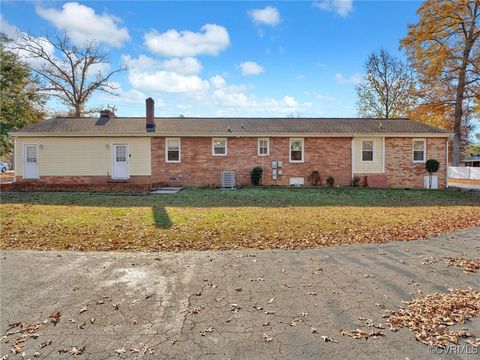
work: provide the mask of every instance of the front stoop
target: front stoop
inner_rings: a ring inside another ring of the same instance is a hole
[[[182,187],[160,187],[162,188],[154,189],[151,192],[150,190],[150,194],[156,194],[154,195],[161,194],[174,194],[180,192],[182,189]]]

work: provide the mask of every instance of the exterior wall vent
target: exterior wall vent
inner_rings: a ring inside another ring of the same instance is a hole
[[[235,177],[235,172],[233,171],[225,171],[221,173],[221,187],[224,188],[233,188],[236,186]]]

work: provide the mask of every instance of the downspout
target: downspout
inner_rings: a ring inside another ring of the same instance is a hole
[[[446,186],[447,190],[449,186],[448,183],[448,178],[449,176],[448,169],[449,171],[448,167],[449,161],[448,163],[449,149],[449,139],[451,138],[447,138],[446,141],[446,161],[445,168],[446,168],[445,172],[446,180],[445,178],[446,184]]]
[[[16,182],[17,172],[17,163],[16,165],[17,159],[17,136],[14,136],[14,145],[13,158],[13,162],[14,178],[13,182],[15,183]]]
[[[354,175],[354,170],[355,172],[354,165],[354,138],[352,134],[351,143],[351,179],[353,179]]]

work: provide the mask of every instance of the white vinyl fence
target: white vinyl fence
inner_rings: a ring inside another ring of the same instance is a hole
[[[480,168],[478,167],[450,167],[449,166],[448,171],[449,178],[458,179],[471,179],[480,180]]]

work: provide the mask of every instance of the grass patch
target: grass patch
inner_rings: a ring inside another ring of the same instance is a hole
[[[5,249],[134,250],[162,250],[258,248],[305,248],[357,243],[375,243],[393,240],[410,240],[470,227],[480,226],[480,193],[441,191],[350,189],[249,189],[240,190],[188,189],[174,195],[125,195],[70,193],[2,193],[0,207],[1,247]]]

